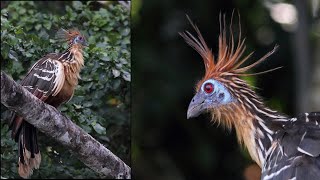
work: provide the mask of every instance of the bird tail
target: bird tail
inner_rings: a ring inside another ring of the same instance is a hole
[[[30,177],[33,173],[33,169],[38,169],[40,165],[41,160],[41,156],[40,151],[38,146],[37,135],[37,129],[33,126],[27,122],[22,119],[22,117],[16,116],[14,115],[13,120],[12,118],[10,127],[12,130],[12,137],[17,143],[18,141],[18,151],[19,155],[18,166],[18,172],[21,177],[26,178]]]

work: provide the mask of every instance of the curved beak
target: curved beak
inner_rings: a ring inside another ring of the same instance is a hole
[[[207,110],[207,104],[205,102],[206,98],[204,94],[205,93],[197,93],[192,99],[189,105],[187,113],[187,119],[199,116],[206,108]]]

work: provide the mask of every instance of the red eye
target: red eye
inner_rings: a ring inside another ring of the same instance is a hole
[[[80,40],[84,39],[80,36],[79,39]]]
[[[206,83],[204,86],[204,91],[209,94],[212,93],[214,89],[214,85],[211,83]]]

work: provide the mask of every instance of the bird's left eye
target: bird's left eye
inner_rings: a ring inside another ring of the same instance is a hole
[[[214,85],[211,83],[206,83],[204,86],[204,91],[209,94],[212,93],[214,89]]]
[[[80,40],[84,39],[80,36],[79,39]]]

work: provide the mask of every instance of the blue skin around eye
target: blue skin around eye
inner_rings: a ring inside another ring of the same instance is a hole
[[[74,43],[78,43],[80,40],[78,35],[74,40]]]
[[[235,102],[236,100],[224,85],[218,81],[213,79],[209,79],[202,84],[201,88],[192,99],[189,105],[187,114],[187,118],[197,117],[200,114],[205,110],[212,108],[214,108]],[[211,83],[213,86],[213,92],[209,93],[208,94],[205,90],[204,92],[204,87],[207,83]]]
[[[79,43],[83,43],[85,41],[82,39],[80,39],[80,36],[77,36],[74,40],[73,42],[74,44]]]
[[[207,97],[206,98],[205,102],[211,104],[215,104],[224,105],[229,103],[234,102],[234,100],[232,96],[228,90],[227,90],[223,84],[215,80],[211,79],[210,79],[203,83],[202,90],[203,92],[203,88],[204,84],[208,83],[212,83],[214,87],[214,91],[210,94],[205,93]]]

